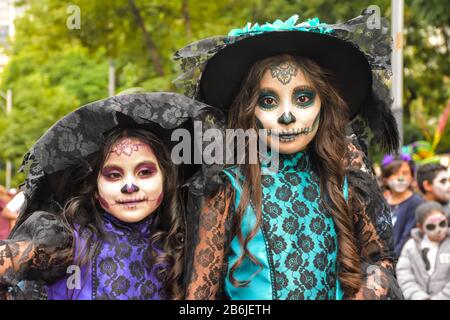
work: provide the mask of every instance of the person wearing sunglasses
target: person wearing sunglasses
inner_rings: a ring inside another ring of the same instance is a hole
[[[415,212],[416,215],[417,227],[411,231],[411,237],[405,244],[402,250],[396,269],[398,282],[403,292],[405,299],[410,300],[450,300],[450,241],[448,224],[448,220],[444,212],[443,206],[437,202],[433,201],[429,201],[418,206]]]

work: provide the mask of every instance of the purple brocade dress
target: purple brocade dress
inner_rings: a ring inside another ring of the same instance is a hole
[[[165,266],[159,264],[151,264],[152,249],[150,250],[150,239],[154,214],[138,223],[126,223],[105,212],[104,221],[105,239],[91,261],[79,268],[75,265],[68,269],[68,275],[54,283],[46,287],[49,300],[151,300],[157,300],[166,299],[166,294],[162,285],[162,281],[157,272]],[[84,237],[80,237],[79,233],[75,232],[75,253],[77,257],[84,251]],[[156,252],[160,251],[155,247]]]

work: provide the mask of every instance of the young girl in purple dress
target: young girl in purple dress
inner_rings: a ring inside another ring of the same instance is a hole
[[[197,169],[189,164],[178,166],[173,163],[171,156],[171,133],[178,128],[192,128],[191,121],[208,113],[208,106],[177,94],[163,93],[125,95],[98,101],[78,109],[58,122],[37,142],[26,156],[24,162],[30,169],[24,188],[27,201],[23,208],[16,227],[9,240],[0,242],[0,297],[20,299],[153,299],[183,299],[182,279],[184,250],[185,219],[181,196],[181,183]]]

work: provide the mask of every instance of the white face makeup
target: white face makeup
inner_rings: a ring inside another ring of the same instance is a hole
[[[403,163],[397,172],[393,174],[388,178],[387,182],[389,187],[392,192],[398,193],[402,193],[409,189],[413,179],[409,165],[407,162],[403,162]]]
[[[440,171],[437,175],[433,181],[432,186],[433,192],[438,201],[445,203],[450,201],[450,176],[448,172],[446,171]]]
[[[162,201],[163,197],[163,176],[156,157],[154,153],[149,146],[138,140],[129,138],[125,138],[118,141],[112,148],[99,174],[97,182],[98,190],[97,196],[100,204],[104,210],[111,214],[120,220],[126,222],[138,222],[146,218],[158,208]]]
[[[448,223],[446,218],[441,212],[437,211],[433,211],[426,219],[423,225],[423,228],[428,237],[431,241],[435,241],[439,242],[443,240],[447,236],[448,230]]]
[[[278,140],[279,148],[279,153],[290,154],[295,153],[305,149],[314,137],[318,129],[319,123],[319,116],[321,105],[320,99],[317,93],[300,69],[293,61],[286,61],[281,63],[271,66],[265,73],[260,83],[257,104],[255,108],[255,115],[264,128],[268,130],[269,135],[267,141],[268,145],[271,146],[271,139],[270,134],[275,135]]]

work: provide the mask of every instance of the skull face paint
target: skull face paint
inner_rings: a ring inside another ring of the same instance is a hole
[[[402,193],[408,189],[410,185],[410,182],[405,180],[401,178],[397,179],[389,180],[388,182],[389,188],[394,192],[398,193]]]
[[[413,177],[411,173],[411,170],[408,163],[407,162],[403,162],[401,166],[396,173],[395,173],[388,177],[387,183],[389,187],[392,192],[401,194],[402,193],[408,190],[413,180]]]
[[[163,176],[156,157],[151,148],[147,145],[136,139],[125,138],[118,141],[113,147],[103,165],[98,176],[97,183],[98,192],[97,196],[101,207],[106,211],[122,221],[127,222],[138,222],[144,219],[154,212],[159,206],[162,201],[163,195]]]
[[[289,154],[295,153],[305,149],[312,140],[316,134],[319,126],[321,103],[319,96],[299,67],[294,62],[288,61],[271,66],[264,74],[259,85],[259,93],[255,109],[255,116],[258,122],[262,124],[263,128],[268,130],[267,144],[271,147],[271,138],[278,139],[278,150],[280,153]]]
[[[433,211],[433,213],[428,216],[425,221],[423,225],[423,229],[426,234],[431,241],[441,242],[447,236],[448,230],[448,222],[446,217],[441,212],[437,211]]]
[[[442,203],[448,203],[450,200],[450,176],[448,172],[446,171],[440,171],[436,176],[434,180],[433,179],[432,188],[433,192],[437,200]]]

